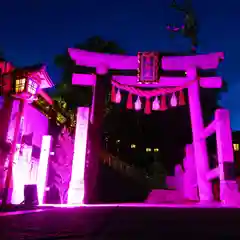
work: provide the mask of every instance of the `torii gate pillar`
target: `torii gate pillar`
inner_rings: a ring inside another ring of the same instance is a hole
[[[108,67],[103,64],[96,67],[96,82],[93,88],[93,99],[91,109],[91,113],[89,129],[88,140],[87,146],[88,150],[86,165],[85,185],[86,193],[84,199],[84,203],[89,204],[98,202],[98,195],[97,182],[98,180],[99,158],[102,145],[102,137],[104,113],[106,106],[106,98],[108,90],[111,86],[111,79],[108,73]]]
[[[209,202],[213,201],[213,197],[211,185],[207,178],[207,174],[209,171],[208,156],[207,151],[206,142],[205,138],[202,138],[202,134],[204,130],[203,118],[202,113],[200,99],[200,92],[199,81],[194,81],[188,88],[188,92],[189,104],[191,123],[192,127],[193,141],[194,150],[195,162],[197,173],[198,184],[199,192],[199,197],[201,202]],[[187,72],[188,78],[191,80],[197,79],[197,74],[196,67],[190,67]]]

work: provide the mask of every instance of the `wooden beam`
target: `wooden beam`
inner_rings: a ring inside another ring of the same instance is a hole
[[[162,67],[159,71],[160,76],[169,77],[186,77],[187,70],[163,70]],[[109,74],[113,76],[136,76],[139,74],[138,73],[137,69],[133,70],[117,69],[109,69]],[[77,65],[73,65],[75,66],[72,69],[72,73],[91,74],[96,74],[96,68],[90,67],[85,67]],[[216,76],[216,69],[209,69],[205,70],[199,69],[198,72],[198,76],[203,77],[211,77]]]
[[[84,50],[74,49],[70,48],[68,51],[70,55],[71,58],[75,61],[77,65],[80,65],[88,67],[92,67],[96,68],[97,66],[101,64],[105,64],[107,65],[109,69],[121,69],[128,70],[137,69],[138,67],[138,60],[137,56],[128,56],[113,54],[109,54],[90,52]]]
[[[75,61],[77,65],[96,68],[99,65],[105,64],[109,69],[130,70],[136,70],[138,67],[138,60],[137,56],[129,56],[113,54],[109,54],[90,52],[83,50],[70,48],[68,51],[71,58]],[[216,53],[205,54],[193,56],[163,56],[162,61],[162,66],[164,70],[187,70],[189,66],[193,65],[201,69],[216,69],[218,66],[220,60],[224,58],[224,55],[221,51]]]
[[[220,60],[223,60],[224,56],[225,55],[221,52],[216,52],[218,53],[213,53],[200,55],[192,56],[185,56],[167,57],[163,57],[162,60],[162,68],[165,70],[186,70],[190,67],[193,66],[200,69],[215,69],[218,67]]]
[[[223,84],[222,78],[218,76],[213,76],[215,77],[205,77],[201,78],[200,76],[200,86],[203,88],[221,88]]]
[[[75,74],[75,72],[72,76],[72,83],[73,85],[90,86],[94,86],[96,82],[96,75],[92,74]]]
[[[142,87],[146,88],[163,87],[171,87],[182,86],[186,84],[189,80],[187,77],[161,77],[159,83],[151,84],[144,84],[138,83],[137,78],[136,76],[113,76],[113,79],[119,83],[129,85]],[[92,74],[73,74],[72,80],[72,84],[75,85],[90,86],[94,86],[96,82],[96,76]],[[221,77],[206,77],[204,78],[200,78],[200,83],[201,87],[208,88],[220,88],[222,84],[222,80]]]
[[[208,181],[210,181],[219,177],[220,176],[220,172],[219,167],[217,167],[211,170],[207,173],[207,177]]]
[[[204,139],[208,138],[210,136],[216,132],[216,120],[213,120],[206,128],[205,126],[203,133],[202,131],[202,136],[200,136]]]

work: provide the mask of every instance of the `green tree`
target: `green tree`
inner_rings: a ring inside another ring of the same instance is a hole
[[[197,49],[199,45],[198,37],[199,31],[199,24],[198,22],[192,6],[192,0],[184,0],[183,4],[178,4],[176,0],[172,0],[172,2],[171,7],[175,9],[177,11],[184,14],[184,18],[183,25],[178,27],[172,26],[168,26],[167,29],[172,32],[177,32],[181,33],[184,37],[190,39],[191,43],[191,47],[190,50],[192,54],[196,54],[198,49]],[[228,88],[227,82],[224,79],[222,88],[218,89],[201,89],[201,100],[203,111],[203,116],[206,124],[207,123],[211,120],[211,119],[214,112],[217,108],[220,108],[221,93],[226,92],[227,92]]]
[[[72,71],[74,66],[74,62],[71,59],[66,49],[66,52],[55,57],[55,62],[56,66],[62,70],[62,76],[59,84],[57,84],[56,88],[52,95],[54,98],[59,99],[60,96],[67,102],[69,107],[73,109],[80,105],[85,105],[90,102],[90,100],[92,93],[92,89],[88,87],[74,86],[72,84]],[[92,51],[92,52],[124,54],[124,50],[119,47],[114,41],[107,41],[102,38],[98,36],[94,36],[87,39],[85,42],[75,45],[74,48],[83,50]],[[107,108],[107,112],[110,110]]]

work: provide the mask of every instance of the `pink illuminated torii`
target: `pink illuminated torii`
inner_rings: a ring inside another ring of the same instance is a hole
[[[137,76],[111,76],[116,81],[122,84],[148,88],[159,87],[164,87],[183,86],[188,82],[196,79],[200,79],[188,86],[188,93],[190,113],[193,138],[194,156],[196,168],[200,202],[209,202],[213,201],[213,197],[211,184],[208,178],[209,170],[207,149],[206,146],[206,137],[202,137],[206,131],[204,128],[199,92],[200,87],[209,88],[221,88],[222,84],[222,78],[217,76],[213,77],[199,77],[197,73],[198,69],[206,70],[211,69],[215,69],[218,67],[219,63],[224,57],[222,52],[221,52],[202,55],[188,56],[163,56],[161,60],[161,65],[163,70],[180,71],[184,71],[187,73],[185,77],[170,77],[160,76],[160,79],[158,83],[144,85],[144,84],[139,85]],[[111,85],[111,78],[109,78],[109,70],[136,70],[138,67],[138,60],[137,56],[122,56],[118,55],[89,52],[77,49],[69,49],[69,53],[72,59],[78,65],[94,68],[96,69],[96,74],[78,74],[74,73],[72,77],[72,84],[76,85],[93,86],[95,94],[91,110],[93,117],[92,124],[99,122],[101,109],[97,106],[95,104],[103,101],[104,95],[99,93],[99,89],[107,85]],[[77,151],[85,151],[85,146],[79,147]],[[96,177],[97,172],[95,169],[95,173],[91,174],[92,179]],[[231,140],[228,135],[227,141],[229,146]],[[218,144],[222,140],[223,134],[221,132],[221,140],[218,139]],[[222,173],[220,175],[220,179],[225,179]],[[219,156],[221,160],[224,153],[223,153]],[[216,117],[221,113],[218,110]],[[94,119],[96,114],[98,119]],[[96,155],[99,151],[94,151]],[[101,108],[104,107],[102,103]]]

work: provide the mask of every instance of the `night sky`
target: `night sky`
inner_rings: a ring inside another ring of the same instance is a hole
[[[169,7],[171,0],[123,0],[119,1],[107,0],[69,0],[65,1],[47,0],[10,0],[12,1],[1,1],[1,15],[0,13],[1,27],[0,48],[4,53],[7,60],[11,61],[15,65],[20,66],[29,65],[41,62],[48,64],[48,70],[54,82],[58,82],[60,74],[59,70],[54,66],[53,61],[55,55],[63,52],[66,48],[83,41],[87,38],[95,35],[99,35],[108,40],[114,40],[124,49],[130,54],[135,54],[139,51],[149,50],[166,51],[183,51],[189,48],[189,42],[180,35],[176,35],[175,38],[171,38],[165,27],[168,24],[182,24],[182,15]],[[237,97],[240,92],[239,72],[240,40],[240,33],[239,29],[240,17],[239,11],[240,7],[240,1],[236,0],[225,1],[213,0],[192,0],[200,26],[200,45],[199,52],[222,51],[225,53],[225,59],[220,68],[219,74],[223,74],[229,85],[229,92],[223,96],[222,102],[223,106],[231,109],[232,125],[233,129],[240,130],[240,102]]]

